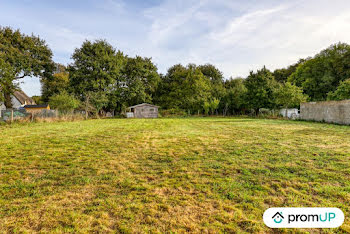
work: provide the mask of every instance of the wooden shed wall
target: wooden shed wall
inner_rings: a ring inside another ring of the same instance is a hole
[[[134,108],[134,117],[137,118],[157,118],[158,116],[158,107],[148,106],[139,106]]]

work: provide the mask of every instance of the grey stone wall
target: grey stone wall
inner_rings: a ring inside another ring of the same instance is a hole
[[[323,121],[330,123],[334,123],[350,125],[350,100],[345,100],[341,101],[332,101],[316,102],[302,103],[300,107],[300,118],[304,120]]]

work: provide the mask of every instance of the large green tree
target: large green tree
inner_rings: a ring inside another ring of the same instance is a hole
[[[52,53],[45,41],[34,35],[29,36],[21,33],[19,30],[14,30],[9,27],[0,27],[0,92],[5,105],[8,108],[12,108],[11,96],[18,87],[18,84],[23,77],[46,77],[51,75],[54,68],[54,65],[52,61]]]
[[[275,99],[278,106],[286,109],[294,107],[299,107],[301,102],[305,102],[306,101],[308,97],[303,92],[302,88],[298,87],[294,85],[289,82],[284,83],[286,84],[281,84],[276,90],[275,95],[276,99]]]
[[[155,66],[150,58],[143,58],[139,56],[134,57],[136,58],[127,58],[125,65],[123,68],[121,73],[124,81],[123,91],[121,94],[124,105],[133,105],[143,103],[145,102],[152,103],[157,88],[160,81],[160,76],[158,73],[156,65]]]
[[[246,101],[245,97],[246,97],[247,88],[245,86],[245,80],[241,78],[232,79],[232,78],[225,81],[225,88],[226,92],[225,95],[222,100],[222,103],[224,111],[223,113],[224,115],[229,114],[235,114],[241,112],[243,112],[246,107],[247,102]]]
[[[261,70],[257,70],[257,72],[251,72],[245,81],[245,86],[247,89],[246,96],[246,100],[250,108],[254,109],[256,114],[258,114],[260,108],[274,108],[275,106],[274,92],[278,85],[273,76],[271,72],[264,66]]]
[[[73,62],[68,68],[69,74],[69,81],[70,87],[74,94],[83,100],[86,92],[105,92],[110,86],[115,84],[121,77],[120,73],[124,57],[121,52],[117,52],[115,48],[104,40],[97,40],[93,42],[89,41],[85,41],[81,47],[76,49],[72,56]]]
[[[224,81],[224,77],[222,72],[212,64],[204,64],[206,65],[202,65],[198,66],[198,68],[202,73],[205,76],[210,79],[211,85],[211,96],[215,97],[217,99],[222,99],[225,94]]]
[[[190,64],[185,67],[179,64],[168,69],[168,71],[166,75],[162,77],[160,85],[157,94],[157,103],[161,105],[164,108],[168,109],[172,108],[185,110],[191,113],[196,113],[204,111],[204,103],[212,98],[212,93],[211,86],[212,88],[212,83],[209,77],[204,75],[199,67],[194,64]]]
[[[350,77],[350,45],[343,43],[338,43],[322,51],[314,57],[299,65],[296,70],[288,79],[291,83],[303,88],[304,92],[309,96],[312,101],[319,101],[326,100],[328,92],[336,90],[340,82]]]
[[[74,62],[68,67],[69,75],[69,90],[82,101],[85,103],[93,102],[97,104],[95,108],[99,110],[108,107],[113,111],[117,109],[117,104],[121,102],[121,90],[125,85],[125,81],[126,81],[121,72],[124,66],[126,58],[122,52],[116,50],[114,47],[104,40],[98,40],[94,41],[85,41],[80,48],[76,49],[72,56]],[[95,94],[99,94],[103,96],[100,101]],[[110,101],[106,104],[106,98]],[[103,102],[103,106],[99,104]]]

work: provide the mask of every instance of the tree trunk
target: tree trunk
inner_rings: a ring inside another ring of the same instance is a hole
[[[13,107],[12,101],[11,94],[7,92],[4,92],[4,96],[5,100],[4,99],[4,104],[7,110],[8,109],[12,109]]]
[[[285,118],[288,118],[288,110],[286,106],[285,111]]]
[[[261,108],[257,108],[256,110],[255,108],[255,115],[258,116],[259,114],[259,109]]]

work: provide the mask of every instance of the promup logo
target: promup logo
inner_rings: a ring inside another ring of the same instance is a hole
[[[340,209],[336,208],[271,208],[266,210],[263,217],[265,223],[268,227],[275,228],[334,228],[338,227],[342,225],[344,221],[344,214]]]
[[[284,218],[282,214],[282,212],[278,212],[271,218],[273,219],[275,223],[281,223],[282,222]]]

